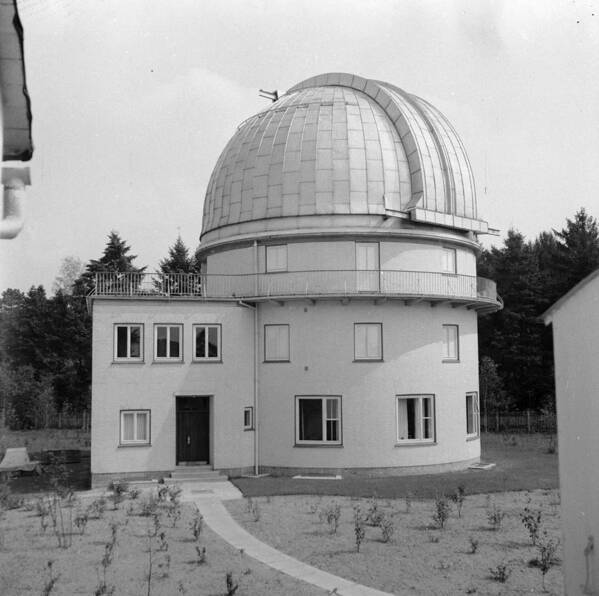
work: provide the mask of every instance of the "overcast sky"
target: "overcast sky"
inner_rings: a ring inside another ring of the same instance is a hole
[[[503,233],[514,226],[531,239],[544,229],[561,228],[580,206],[599,216],[599,1],[500,1],[344,0],[242,1],[158,0],[18,0],[24,28],[27,83],[32,100],[34,156],[30,163],[33,184],[28,190],[26,227],[16,240],[0,242],[0,289],[44,284],[50,290],[64,256],[77,256],[84,261],[101,256],[109,230],[116,229],[138,255],[136,263],[154,269],[179,234],[191,249],[198,245],[203,198],[213,165],[239,123],[267,105],[258,95],[258,88],[284,91],[308,76],[340,70],[390,82],[433,103],[450,119],[464,142],[477,180],[479,215]]]

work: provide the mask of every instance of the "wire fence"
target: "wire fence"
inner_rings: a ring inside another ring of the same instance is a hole
[[[501,412],[497,411],[486,414],[481,414],[481,430],[489,432],[533,433],[542,433],[555,434],[557,431],[557,422],[555,413],[548,413],[527,410],[523,411]]]

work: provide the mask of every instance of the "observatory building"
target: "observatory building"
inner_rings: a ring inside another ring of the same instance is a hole
[[[112,477],[158,477],[187,464],[205,465],[233,476],[245,473],[418,473],[460,469],[480,459],[477,316],[502,308],[493,282],[476,276],[477,235],[490,232],[478,215],[473,175],[463,144],[447,119],[431,104],[392,85],[347,74],[323,74],[297,84],[265,109],[242,123],[218,158],[205,195],[199,253],[201,274],[98,274],[93,298],[92,476],[97,485]]]

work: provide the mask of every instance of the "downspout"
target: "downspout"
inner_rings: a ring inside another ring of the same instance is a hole
[[[4,167],[2,171],[1,181],[3,186],[3,202],[2,219],[0,222],[0,239],[10,239],[14,238],[19,234],[23,227],[25,219],[24,213],[25,191],[25,186],[30,185],[30,173],[28,167],[21,168],[11,167]]]
[[[258,437],[259,419],[258,397],[259,389],[259,360],[259,342],[258,333],[259,329],[258,322],[258,303],[255,303],[254,316],[254,393],[253,397],[254,409],[254,474],[258,477],[260,468],[259,463],[259,435]],[[255,286],[255,294],[257,297],[258,283],[258,247],[257,240],[254,240],[254,264]]]

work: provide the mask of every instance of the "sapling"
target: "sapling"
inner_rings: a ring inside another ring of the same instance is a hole
[[[528,531],[532,546],[536,546],[538,540],[541,524],[542,514],[541,510],[533,511],[527,505],[521,515],[521,521]]]
[[[445,524],[449,516],[450,510],[450,505],[447,499],[444,495],[435,497],[435,508],[433,516],[433,521],[438,525],[440,529],[444,529]]]
[[[360,550],[360,546],[363,541],[365,537],[364,518],[360,509],[359,506],[354,509],[354,531],[356,547],[356,550],[359,554]]]
[[[191,530],[195,540],[198,541],[200,537],[203,527],[203,517],[199,510],[196,509],[195,513],[190,525]]]
[[[369,501],[368,509],[364,518],[365,523],[371,526],[378,526],[380,522],[381,518],[383,514],[379,511],[378,506],[378,502],[375,495]]]
[[[83,512],[84,513],[78,513],[74,519],[74,523],[81,535],[84,535],[88,520],[88,516],[87,513]]]
[[[469,553],[471,554],[475,554],[478,548],[479,544],[479,540],[472,537],[469,537],[470,549]]]
[[[251,514],[254,522],[258,522],[260,520],[261,512],[259,507],[258,502],[254,501],[252,504]]]
[[[391,540],[394,533],[395,528],[392,519],[388,517],[383,514],[379,522],[379,526],[381,530],[383,542],[387,543]]]
[[[503,520],[505,516],[505,512],[503,512],[494,502],[491,508],[487,512],[487,517],[492,530],[496,531],[500,529]]]
[[[490,575],[493,580],[501,583],[505,583],[511,574],[511,570],[509,568],[506,564],[500,564],[493,568],[489,568]]]
[[[239,587],[238,583],[235,583],[232,572],[227,571],[225,580],[226,584],[227,596],[233,596]]]
[[[338,528],[341,511],[339,503],[331,503],[320,511],[319,516],[320,520],[327,523],[331,534],[335,534]]]
[[[199,547],[201,546],[196,546],[195,549],[196,549],[197,557],[197,564],[200,565],[206,562],[206,548],[205,546]]]
[[[545,576],[552,566],[556,563],[555,556],[559,542],[558,540],[548,539],[545,532],[545,538],[537,543],[537,548],[539,555],[537,559],[537,563],[542,575],[542,587],[543,591],[546,591],[545,584]]]
[[[54,574],[53,567],[53,561],[48,559],[46,572],[48,577],[42,589],[41,596],[50,596],[58,580],[59,576]]]
[[[455,491],[450,498],[456,505],[458,516],[458,518],[461,518],[461,514],[463,505],[465,498],[465,487],[462,485],[458,485]]]

